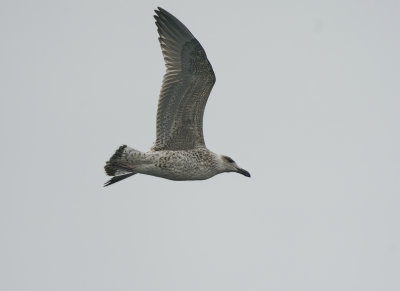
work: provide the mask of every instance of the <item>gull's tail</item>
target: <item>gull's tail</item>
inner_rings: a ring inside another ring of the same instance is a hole
[[[127,178],[135,174],[133,161],[136,156],[142,153],[125,145],[121,145],[116,151],[112,157],[106,163],[105,167],[104,167],[106,174],[110,176],[115,176],[105,183],[104,186],[108,186],[112,184]]]

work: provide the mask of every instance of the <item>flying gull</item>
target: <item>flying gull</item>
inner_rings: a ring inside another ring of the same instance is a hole
[[[203,115],[206,103],[216,79],[211,65],[208,60],[204,50],[198,41],[186,27],[177,18],[159,6],[155,16],[160,45],[166,66],[166,72],[164,76],[158,104],[156,135],[156,140],[150,151],[145,153],[124,145],[120,146],[105,165],[106,174],[114,177],[104,184],[107,186],[138,173],[160,177],[172,180],[204,180],[224,172],[236,172],[250,178],[250,173],[238,166],[230,157],[214,153],[206,148],[203,133]]]

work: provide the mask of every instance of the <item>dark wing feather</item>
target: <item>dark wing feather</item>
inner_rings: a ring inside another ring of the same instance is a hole
[[[127,174],[116,176],[107,181],[104,185],[104,187],[108,186],[115,183],[127,178],[137,173],[129,173]]]
[[[209,95],[215,82],[215,76],[211,65],[208,60],[205,52],[200,44],[186,27],[176,18],[162,8],[157,8],[155,17],[159,35],[159,40],[167,70],[164,76],[162,87],[159,99],[157,117],[157,131],[156,140],[152,150],[185,150],[205,146],[203,134],[203,116],[206,103]]]

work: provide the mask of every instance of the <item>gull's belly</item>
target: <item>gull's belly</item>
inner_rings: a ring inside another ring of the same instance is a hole
[[[202,150],[182,151],[167,151],[157,152],[153,154],[152,163],[148,165],[147,171],[143,171],[147,174],[173,180],[202,180],[210,178],[217,174],[214,164],[212,153],[207,150],[200,149]]]
[[[161,169],[160,177],[163,177],[172,180],[204,180],[210,178],[216,174],[217,173],[213,173],[212,169],[204,167],[185,167],[185,166],[177,168],[175,163],[173,167]]]

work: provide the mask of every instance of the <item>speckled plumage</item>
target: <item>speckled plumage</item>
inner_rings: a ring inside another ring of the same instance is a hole
[[[248,172],[238,167],[231,158],[213,153],[206,148],[203,135],[203,118],[205,106],[215,81],[215,77],[212,67],[207,58],[205,51],[197,40],[191,33],[179,20],[162,8],[157,8],[155,17],[159,35],[159,41],[167,69],[164,77],[159,99],[157,115],[157,129],[156,140],[150,152],[144,153],[124,145],[119,148],[105,165],[106,175],[115,176],[104,185],[107,186],[138,173],[156,176],[172,180],[204,180],[223,172],[237,172],[250,177]]]

